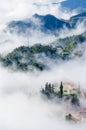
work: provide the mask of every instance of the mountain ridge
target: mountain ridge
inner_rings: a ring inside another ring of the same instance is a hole
[[[58,61],[67,61],[71,60],[75,58],[81,58],[83,55],[84,54],[83,43],[86,42],[86,36],[84,32],[83,34],[70,37],[67,37],[63,39],[60,39],[51,43],[48,45],[36,44],[30,47],[28,46],[23,46],[16,48],[11,52],[6,55],[5,57],[1,57],[1,63],[6,67],[13,68],[13,67],[17,69],[15,70],[28,71],[33,71],[35,69],[42,71],[48,69],[52,68],[52,64],[50,67],[50,62],[56,64],[60,62]],[[82,47],[79,47],[78,49],[78,45],[82,45]]]
[[[12,21],[8,24],[7,29],[7,30],[11,30],[11,32],[15,32],[17,31],[19,33],[24,33],[28,30],[32,29],[33,30],[39,30],[44,33],[51,33],[56,34],[56,32],[64,28],[65,27],[69,29],[71,29],[75,27],[78,21],[84,22],[82,21],[86,20],[86,12],[82,12],[84,13],[81,13],[71,17],[69,21],[63,20],[64,19],[59,19],[54,16],[50,14],[42,15],[34,14],[32,17],[25,21],[25,20],[16,21]],[[35,20],[39,20],[38,24],[37,22],[36,24]]]

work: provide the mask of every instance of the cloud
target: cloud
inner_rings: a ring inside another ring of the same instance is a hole
[[[69,107],[63,104],[57,104],[56,100],[52,102],[43,98],[40,93],[41,87],[44,87],[45,83],[48,82],[57,83],[61,81],[66,81],[73,82],[78,86],[79,82],[81,86],[81,89],[85,89],[86,91],[85,85],[86,87],[86,82],[84,77],[86,77],[86,55],[80,59],[79,61],[79,59],[72,61],[69,62],[52,65],[52,70],[48,71],[45,71],[41,73],[36,71],[37,72],[33,73],[14,72],[1,66],[0,67],[0,129],[5,130],[29,130],[27,129],[34,130],[45,130],[52,129],[56,130],[58,129],[62,130],[66,127],[66,130],[73,130],[71,129],[78,130],[85,130],[86,126],[84,123],[71,124],[65,121],[65,116],[67,112],[68,109],[65,108]],[[24,45],[28,42],[27,41],[26,37],[9,34],[5,33],[1,33],[0,36],[1,41],[0,46],[0,52],[2,52],[2,54],[5,54],[12,51],[14,48],[19,46]],[[37,37],[38,32],[36,32],[30,40],[31,45],[38,41],[42,40],[43,44],[44,44],[45,39],[48,43],[56,37],[54,37],[46,35],[39,33],[40,40]],[[85,104],[85,102],[82,103]]]
[[[32,35],[29,34],[28,31],[24,34],[20,34],[20,35],[16,33],[16,31],[15,29],[15,33],[11,34],[12,33],[6,32],[6,33],[1,31],[0,34],[0,53],[1,55],[5,55],[12,51],[16,48],[20,46],[29,46],[27,45],[31,46],[35,44],[41,43],[42,45],[46,44],[44,45],[50,44],[54,42],[60,38],[70,37],[70,36],[82,34],[86,29],[84,22],[80,23],[77,23],[76,27],[70,31],[70,29],[65,28],[65,27],[61,30],[58,32],[56,33],[59,33],[58,36],[56,36],[52,34],[46,34],[42,33],[39,29],[34,31],[35,30],[29,30]],[[36,21],[37,23],[38,25],[38,21]]]
[[[60,29],[59,36],[61,38],[69,37],[75,35],[79,35],[85,32],[86,30],[85,22],[86,22],[86,21],[84,21],[82,22],[77,22],[76,26],[75,27],[75,28],[70,30],[70,29],[64,27],[61,31]]]
[[[33,1],[25,0],[17,0],[19,1],[15,0],[3,0],[2,2],[1,0],[0,7],[0,28],[2,29],[6,26],[4,26],[6,22],[8,22],[15,19],[17,20],[19,19],[23,19],[31,17],[33,14],[37,13],[43,15],[47,14],[51,14],[55,15],[55,16],[60,18],[69,19],[70,17],[71,16],[76,14],[77,12],[76,10],[72,11],[70,11],[67,9],[62,7],[61,5],[62,4],[57,2],[61,2],[63,0],[57,0],[56,2],[59,3],[57,4],[55,5],[51,3],[56,1],[54,1],[52,0],[53,1],[47,0],[37,0],[39,1],[31,0]],[[40,6],[34,5],[34,3],[43,5],[46,4],[48,5],[46,6],[47,5],[43,6]]]
[[[66,130],[73,130],[71,129],[78,130],[85,130],[86,124],[82,123],[76,123],[72,124],[65,121],[66,107],[69,107],[63,104],[53,101],[53,102],[42,98],[42,96],[40,94],[41,86],[43,86],[44,85],[46,81],[51,82],[56,82],[56,83],[62,80],[72,81],[78,85],[78,81],[84,86],[81,88],[85,88],[86,82],[85,84],[86,70],[86,60],[84,63],[80,61],[72,61],[67,63],[61,64],[59,66],[55,66],[53,70],[51,71],[45,72],[38,74],[40,73],[29,74],[31,73],[24,73],[14,72],[14,73],[1,67],[0,68],[0,116],[0,129],[5,130],[19,130],[19,129],[23,130],[27,129],[26,130],[30,129],[31,130],[45,130],[50,129],[50,130],[54,129],[55,130],[59,129],[62,130],[66,128]]]

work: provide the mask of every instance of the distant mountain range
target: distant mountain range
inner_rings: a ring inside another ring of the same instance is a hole
[[[8,30],[12,32],[23,33],[24,33],[30,30],[39,30],[45,33],[51,33],[56,34],[56,32],[65,27],[71,29],[75,27],[78,21],[80,21],[81,22],[86,20],[86,12],[82,12],[84,13],[81,13],[75,16],[71,17],[69,21],[66,21],[62,19],[59,19],[54,16],[50,14],[48,14],[44,16],[36,14],[33,15],[30,19],[26,20],[16,21],[12,21],[8,24],[7,29]],[[39,22],[37,23],[36,21],[38,20]]]

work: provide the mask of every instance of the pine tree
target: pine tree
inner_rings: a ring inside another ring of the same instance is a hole
[[[62,99],[63,95],[63,85],[61,81],[60,88],[60,96]]]
[[[46,83],[45,85],[45,89],[47,92],[48,88],[48,83]]]

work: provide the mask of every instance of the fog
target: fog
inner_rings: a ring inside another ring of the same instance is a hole
[[[61,5],[61,1],[65,1],[63,0],[56,0],[58,1],[53,0],[49,1],[51,0],[30,0],[32,1],[28,0],[4,0],[0,2],[0,29],[1,31],[4,27],[5,29],[5,24],[10,21],[14,20],[18,20],[22,19],[21,20],[26,18],[30,18],[33,14],[37,13],[41,15],[50,14],[54,15],[58,18],[68,19],[72,16],[78,13],[78,10],[77,9],[72,11],[71,11],[68,9],[62,7]],[[52,4],[53,2],[57,2],[57,4]]]
[[[55,99],[52,101],[42,96],[40,91],[44,86],[46,82],[56,83],[60,83],[62,81],[72,82],[76,84],[78,86],[80,83],[81,89],[86,89],[86,79],[85,81],[86,73],[86,52],[85,52],[83,57],[79,59],[77,58],[73,60],[66,62],[62,62],[57,65],[58,64],[52,64],[51,70],[47,70],[42,72],[35,71],[31,73],[32,72],[21,72],[13,71],[0,65],[0,130],[60,130],[74,130],[85,130],[86,128],[86,124],[82,122],[74,123],[70,123],[65,120],[65,115],[67,114],[67,110],[68,104],[64,105],[64,102],[60,103]],[[63,0],[56,0],[58,1],[52,0],[50,3],[50,0],[37,0],[39,1],[31,0],[4,0],[0,2],[0,55],[5,55],[12,51],[17,47],[24,45],[27,46],[31,46],[37,43],[45,44],[49,44],[59,38],[63,38],[69,36],[77,35],[84,32],[86,28],[83,21],[83,23],[78,23],[75,29],[70,30],[64,27],[64,29],[59,32],[59,36],[55,36],[50,34],[45,34],[41,32],[38,30],[34,31],[32,36],[15,34],[12,34],[8,32],[3,32],[2,30],[6,27],[8,22],[14,20],[22,20],[28,18],[29,18],[35,13],[37,13],[43,15],[48,14],[52,14],[59,18],[68,20],[70,17],[78,13],[78,9],[71,11],[61,6],[61,1],[65,1]],[[55,5],[51,3],[56,2],[58,3]],[[83,43],[84,48],[86,48],[85,43]],[[85,104],[85,101],[83,101],[83,104]]]
[[[75,28],[70,30],[71,29],[68,29],[65,27],[58,32],[57,30],[57,35],[51,34],[46,34],[40,31],[39,29],[34,31],[35,30],[28,30],[31,32],[31,36],[27,31],[24,35],[23,33],[21,34],[16,33],[16,29],[14,32],[15,33],[10,33],[9,31],[5,32],[4,31],[0,31],[0,53],[1,55],[5,55],[12,51],[16,48],[20,46],[31,46],[35,44],[49,45],[50,44],[57,40],[57,39],[62,38],[69,37],[75,35],[79,35],[85,32],[86,28],[84,20],[82,23],[77,23],[76,27]]]
[[[66,122],[65,117],[66,111],[67,113],[67,107],[69,106],[65,106],[63,103],[59,104],[56,100],[52,101],[47,100],[49,99],[44,99],[41,95],[40,91],[46,82],[59,83],[57,82],[63,81],[72,82],[77,84],[78,87],[79,83],[81,85],[81,89],[86,89],[85,84],[86,86],[85,76],[86,78],[86,64],[85,55],[80,59],[74,60],[66,63],[62,63],[57,66],[53,66],[51,71],[45,71],[41,73],[36,71],[37,72],[32,73],[28,72],[29,73],[18,72],[14,72],[11,70],[4,68],[0,65],[0,129],[5,130],[25,130],[23,129],[29,130],[27,129],[33,130],[40,129],[44,130],[51,129],[49,130],[56,129],[54,130],[59,129],[64,130],[62,129],[73,130],[71,129],[80,130],[85,130],[86,126],[85,124],[81,123],[73,123],[73,124]]]
[[[67,106],[65,106],[64,103],[59,103],[55,101],[57,100],[51,101],[45,98],[43,98],[40,92],[41,88],[42,86],[43,88],[46,81],[54,83],[54,82],[57,83],[61,81],[68,81],[73,82],[77,84],[80,83],[81,87],[85,89],[86,81],[85,82],[86,72],[86,61],[82,62],[81,60],[73,61],[56,66],[50,71],[44,71],[43,73],[39,73],[37,72],[33,73],[13,72],[2,67],[0,67],[0,129],[5,130],[25,130],[23,129],[29,130],[27,129],[34,130],[40,130],[40,129],[44,130],[51,129],[49,130],[55,129],[53,130],[59,129],[64,130],[62,129],[73,130],[71,129],[78,130],[85,130],[86,126],[86,124],[80,123],[70,123],[66,122],[65,117]]]
[[[85,23],[85,21],[81,22],[82,23],[79,22],[77,23],[75,28],[70,30],[71,29],[64,28],[61,30],[60,31],[59,36],[57,37],[62,38],[64,38],[70,36],[83,34],[81,33],[85,32],[86,28]]]
[[[43,98],[40,92],[41,88],[45,86],[43,85],[47,82],[57,83],[61,81],[73,82],[77,84],[77,85],[80,83],[82,89],[86,89],[85,87],[86,83],[85,79],[86,75],[86,60],[82,61],[84,57],[85,58],[85,54],[83,58],[79,59],[65,63],[62,63],[57,66],[54,65],[52,70],[50,71],[45,71],[41,73],[36,71],[37,72],[32,73],[28,72],[29,73],[19,72],[14,72],[11,70],[4,68],[0,65],[0,129],[5,130],[29,130],[27,129],[34,130],[40,130],[40,129],[44,130],[51,129],[49,130],[55,129],[55,130],[59,129],[64,130],[62,129],[73,130],[71,129],[78,130],[85,130],[86,126],[86,124],[82,123],[72,123],[66,122],[65,117],[66,111],[67,113],[67,107],[69,106],[65,106],[64,103],[59,104],[56,100],[51,101],[46,98]]]

